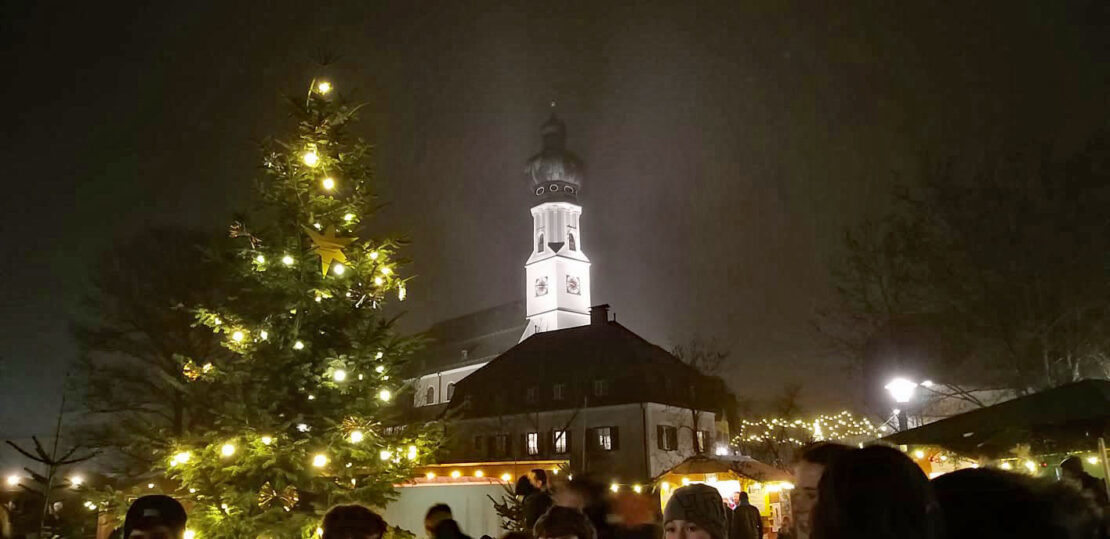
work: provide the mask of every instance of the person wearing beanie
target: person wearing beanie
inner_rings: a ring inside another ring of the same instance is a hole
[[[126,514],[123,530],[123,539],[183,539],[186,529],[187,515],[181,504],[171,497],[163,495],[150,495],[138,498],[129,508]]]
[[[533,536],[539,539],[566,539],[570,538],[583,539],[597,539],[597,533],[590,521],[582,512],[568,507],[552,506],[536,522],[533,529]]]
[[[691,484],[675,490],[664,508],[664,539],[728,539],[725,510],[720,494],[715,488],[702,484]]]

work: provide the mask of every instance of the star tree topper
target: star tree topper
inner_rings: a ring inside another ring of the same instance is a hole
[[[323,234],[305,225],[305,229],[314,245],[313,250],[321,259],[322,274],[326,275],[333,261],[337,261],[341,263],[346,263],[347,259],[342,249],[357,239],[357,237],[337,237],[334,228],[329,226]]]

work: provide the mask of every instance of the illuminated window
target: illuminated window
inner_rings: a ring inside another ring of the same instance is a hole
[[[455,383],[451,382],[453,383],[448,383],[446,391],[446,401],[450,401],[453,397],[455,389]]]
[[[553,400],[560,401],[564,399],[566,384],[561,383],[557,383],[553,385],[552,396]]]
[[[696,451],[699,453],[703,453],[707,451],[711,440],[709,431],[703,430],[696,431],[696,436],[697,446]]]
[[[666,425],[657,425],[657,446],[660,450],[669,451],[675,451],[678,447],[677,427]]]
[[[568,452],[568,439],[569,433],[565,430],[554,430],[552,433],[552,448],[554,453],[559,454],[564,454]]]
[[[530,432],[526,434],[526,451],[529,456],[534,456],[540,454],[540,449],[539,432]]]
[[[429,386],[426,391],[426,396],[425,400],[426,404],[430,405],[435,404],[435,390],[433,386]]]
[[[618,431],[617,427],[598,427],[591,430],[591,435],[592,441],[591,445],[593,450],[606,452],[616,450],[619,446]]]

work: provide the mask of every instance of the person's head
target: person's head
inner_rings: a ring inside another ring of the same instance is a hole
[[[939,536],[940,514],[929,480],[917,465],[898,450],[882,446],[872,446],[850,451],[833,460],[820,479],[817,502],[812,515],[812,538],[817,539],[871,539],[876,538],[931,539]]]
[[[746,492],[740,492],[738,501],[742,504],[749,504],[750,502],[749,494]]]
[[[533,528],[533,534],[536,539],[596,539],[596,532],[589,520],[582,512],[571,508],[553,505],[546,513],[537,520]]]
[[[836,443],[818,442],[802,449],[795,467],[795,487],[791,492],[791,506],[794,516],[794,520],[801,536],[808,537],[811,521],[810,515],[818,497],[818,483],[827,466],[838,457],[852,450],[850,447]]]
[[[1066,458],[1059,466],[1063,475],[1073,478],[1080,477],[1085,474],[1081,459],[1078,457],[1073,455]]]
[[[363,506],[355,504],[339,505],[332,508],[325,514],[321,527],[323,531],[322,539],[380,539],[385,533],[387,526],[384,520],[378,514]]]
[[[993,469],[965,469],[940,476],[932,481],[943,518],[947,537],[954,539],[979,539],[1021,537],[1090,538],[1098,526],[1098,510],[1072,486]]]
[[[725,510],[720,500],[720,494],[716,489],[704,484],[691,484],[675,490],[665,506],[663,519],[665,539],[728,539]]]
[[[133,502],[126,513],[123,530],[123,539],[182,539],[186,528],[187,516],[181,504],[171,497],[163,495],[150,495],[141,497]]]
[[[734,493],[733,491],[731,498],[734,503],[739,503],[741,499],[741,492],[737,491],[735,491]]]
[[[537,489],[543,490],[546,489],[548,482],[546,471],[542,469],[532,469],[529,474],[529,478],[533,486]]]
[[[430,537],[435,535],[436,529],[441,522],[453,519],[451,508],[446,504],[440,503],[430,507],[426,513],[424,522],[425,530]]]
[[[518,478],[515,486],[514,493],[520,496],[526,496],[536,491],[536,487],[532,483],[531,479],[529,475],[523,475]]]

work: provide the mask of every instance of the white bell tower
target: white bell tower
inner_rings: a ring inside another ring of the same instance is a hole
[[[533,221],[531,253],[525,265],[526,277],[525,289],[528,323],[521,337],[522,341],[535,333],[590,324],[590,263],[583,250],[583,236],[580,224],[581,208],[577,199],[581,186],[583,166],[580,159],[565,148],[566,126],[553,115],[542,127],[543,150],[529,160],[525,173],[531,179],[535,202],[531,210]]]

